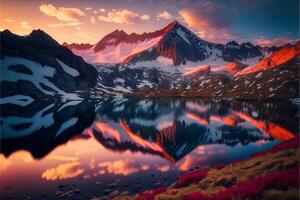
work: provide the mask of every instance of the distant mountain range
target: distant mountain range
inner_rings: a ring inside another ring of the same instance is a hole
[[[72,99],[85,96],[102,97],[114,95],[141,96],[145,97],[152,96],[214,97],[236,99],[289,99],[299,97],[299,65],[298,58],[300,54],[300,42],[293,44],[287,44],[281,47],[264,47],[256,46],[248,42],[240,44],[234,41],[224,44],[217,44],[203,40],[176,21],[162,29],[154,32],[139,34],[128,34],[122,30],[117,30],[105,36],[97,44],[59,44],[50,36],[40,30],[35,30],[27,36],[19,36],[12,33],[8,30],[1,32],[1,97],[7,97],[7,101],[19,101],[23,98],[31,97],[35,99],[39,97]]]
[[[121,63],[124,65],[138,62],[155,60],[163,57],[169,59],[175,65],[185,64],[188,62],[193,62],[202,61],[208,58],[216,57],[220,57],[226,61],[231,62],[237,60],[243,60],[255,57],[262,56],[266,51],[269,52],[277,49],[276,47],[268,48],[262,48],[258,46],[255,46],[249,42],[240,44],[234,41],[228,43],[224,45],[212,43],[201,39],[192,32],[183,26],[179,22],[175,21],[162,29],[151,33],[135,34],[136,33],[128,34],[122,30],[117,30],[107,35],[97,43],[95,45],[87,44],[70,44],[64,43],[63,45],[71,49],[74,53],[83,57],[87,62],[98,63]]]

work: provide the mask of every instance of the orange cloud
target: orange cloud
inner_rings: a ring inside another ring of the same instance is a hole
[[[103,13],[107,12],[106,11],[104,8],[100,8],[99,11]]]
[[[22,21],[20,22],[21,28],[27,29],[31,29],[32,27],[29,25],[27,21]]]
[[[98,171],[102,173],[103,173],[103,170],[106,170],[109,174],[122,175],[129,175],[137,172],[142,169],[142,170],[146,170],[149,169],[149,166],[141,165],[137,163],[132,159],[130,159],[126,158],[128,159],[119,160],[108,162],[100,162],[98,165],[98,167],[103,168]]]
[[[158,166],[157,169],[158,170],[162,172],[165,172],[170,170],[172,168],[168,165],[161,165],[163,166]]]
[[[90,22],[93,24],[95,24],[96,20],[94,16],[93,15],[90,19]]]
[[[80,163],[78,162],[71,162],[69,163],[63,164],[56,166],[58,167],[48,169],[42,174],[42,178],[46,180],[59,180],[71,178],[75,177],[83,173],[84,171],[84,169],[80,168]]]
[[[11,163],[8,159],[6,159],[1,153],[0,156],[0,163],[1,163],[0,167],[0,171],[2,171],[6,170]]]
[[[185,157],[183,161],[184,162],[182,162],[178,164],[178,168],[183,171],[189,170],[191,168],[195,165],[195,158],[194,160],[193,156],[189,155]]]
[[[96,162],[94,158],[92,158],[89,163],[89,165],[90,169],[94,169],[96,166]]]
[[[66,156],[56,155],[52,155],[54,156],[50,156],[49,158],[55,160],[69,162],[74,162],[78,160],[78,157],[72,157]]]
[[[269,47],[274,46],[281,46],[285,44],[294,42],[294,40],[288,37],[283,37],[271,39],[268,39],[262,36],[254,40],[256,44],[257,44],[264,47],[265,46]]]
[[[8,23],[14,23],[15,21],[15,20],[9,17],[10,18],[5,18],[4,21]]]
[[[147,15],[142,15],[140,18],[139,14],[132,11],[126,9],[120,10],[121,9],[117,10],[113,9],[112,11],[108,12],[106,16],[99,16],[98,18],[100,21],[107,22],[115,23],[120,24],[133,25],[137,23],[145,20],[149,20],[150,17]]]
[[[86,15],[85,14],[85,13],[79,9],[75,8],[71,8],[59,7],[58,8],[51,4],[41,4],[39,8],[41,12],[42,12],[48,16],[57,18],[58,20],[63,21],[79,21],[79,18]]]
[[[145,171],[149,169],[150,167],[150,166],[145,164],[143,165],[142,165],[141,169]]]
[[[157,19],[158,21],[162,19],[167,20],[172,18],[173,17],[169,12],[165,11],[162,12],[157,15]]]
[[[148,21],[150,18],[150,16],[149,15],[143,15],[140,17],[141,19],[142,20]]]
[[[206,40],[214,42],[222,43],[227,41],[239,39],[241,36],[233,34],[230,30],[229,27],[230,16],[227,16],[223,11],[224,9],[217,5],[210,2],[203,3],[199,2],[195,8],[189,8],[180,10],[179,13],[180,16],[185,22],[190,27],[197,29],[199,37]]]
[[[60,23],[52,24],[48,24],[48,26],[52,28],[56,28],[70,26],[78,26],[82,24],[81,22],[68,22],[66,23]]]

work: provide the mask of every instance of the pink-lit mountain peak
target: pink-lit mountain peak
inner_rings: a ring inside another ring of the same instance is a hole
[[[231,62],[235,60],[241,60],[259,56],[263,56],[260,47],[252,45],[251,43],[245,43],[239,44],[234,41],[225,45],[213,43],[200,38],[190,30],[175,20],[161,29],[153,32],[145,32],[141,34],[133,33],[129,34],[122,30],[116,30],[107,35],[94,45],[78,45],[74,44],[70,45],[64,44],[76,54],[84,58],[88,62],[101,64],[102,63],[119,63],[123,66],[130,64],[134,64],[145,61],[155,61],[162,57],[169,60],[168,63],[172,63],[174,65],[184,65],[189,62],[197,62],[206,60],[208,58],[216,56],[217,51],[221,58],[228,62]]]

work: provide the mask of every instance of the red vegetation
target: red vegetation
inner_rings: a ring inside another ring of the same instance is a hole
[[[227,165],[225,163],[221,163],[216,166],[214,167],[219,170],[225,167]]]
[[[282,150],[287,149],[292,149],[292,148],[294,149],[299,147],[299,135],[296,135],[293,139],[286,141],[283,142],[277,145],[271,149],[264,151],[259,152],[252,155],[251,157],[263,156],[264,155],[268,153],[275,153]]]
[[[188,194],[183,197],[184,200],[230,200],[234,198],[245,199],[260,199],[264,191],[271,189],[279,189],[283,190],[287,189],[291,187],[299,187],[299,168],[291,168],[283,171],[271,172],[261,176],[259,176],[249,180],[227,188],[217,193],[208,196],[199,191],[192,192]],[[209,170],[209,167],[198,171],[189,172],[180,177],[176,183],[174,187],[183,187],[200,180],[206,177]],[[258,156],[262,156],[268,153],[275,153],[282,150],[286,149],[297,148],[299,147],[299,137],[297,134],[293,139],[285,141],[269,150],[257,153],[252,155],[252,157]],[[166,191],[166,187],[162,187],[151,191],[138,194],[137,200],[154,200],[155,196],[162,193]],[[227,166],[226,164],[222,163],[214,167],[219,170]],[[236,161],[231,164],[238,164],[242,161]],[[174,191],[174,195],[177,193]]]
[[[162,187],[158,188],[148,192],[144,192],[137,195],[139,196],[134,200],[154,200],[154,197],[157,195],[166,191],[166,187]]]
[[[263,192],[271,188],[286,189],[289,187],[299,187],[299,179],[298,181],[299,174],[299,170],[296,168],[286,170],[277,172],[271,172],[265,175],[257,177],[239,184],[235,186],[230,187],[216,194],[213,194],[209,196],[204,195],[199,191],[191,193],[185,196],[184,195],[184,200],[230,200],[235,197],[239,197],[241,199],[261,199],[260,196]]]
[[[204,178],[207,174],[207,172],[210,170],[207,168],[197,171],[191,172],[189,172],[180,177],[177,181],[175,185],[175,187],[182,187],[187,185],[193,182],[199,181]]]
[[[244,75],[266,70],[274,68],[291,60],[300,54],[300,42],[296,43],[298,44],[293,45],[289,45],[275,52],[270,56],[261,60],[257,65],[248,69],[242,71],[237,74],[242,75]]]

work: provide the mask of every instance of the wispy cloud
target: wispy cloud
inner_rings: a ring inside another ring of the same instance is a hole
[[[102,174],[109,173],[107,174],[124,175],[129,175],[137,172],[141,170],[147,170],[149,169],[149,165],[147,165],[135,162],[133,159],[122,159],[124,160],[119,160],[108,162],[101,162],[97,165],[100,169],[99,173]]]
[[[107,12],[106,11],[106,9],[102,8],[100,8],[99,11],[103,13]]]
[[[48,24],[49,27],[54,28],[66,27],[70,27],[75,26],[75,27],[83,24],[80,22],[76,22],[76,21],[74,22],[59,23],[52,24]]]
[[[149,20],[150,17],[147,15],[143,15],[141,16],[137,13],[136,12],[125,9],[121,10],[120,9],[118,10],[112,9],[114,10],[109,11],[106,16],[103,15],[98,17],[99,20],[104,22],[108,22],[120,24],[133,25],[140,22],[145,20]]]
[[[288,43],[292,43],[296,40],[294,40],[290,38],[285,36],[285,37],[274,38],[272,39],[268,39],[262,36],[256,39],[254,39],[255,43],[261,46],[269,46],[267,47],[276,46],[281,46]]]
[[[193,7],[181,9],[179,12],[180,16],[188,26],[194,28],[198,30],[198,35],[204,39],[209,40],[213,42],[220,42],[222,43],[231,40],[239,39],[239,35],[233,33],[230,28],[231,22],[231,13],[224,8],[224,6],[220,6],[219,4],[208,1],[206,2],[200,2],[193,6]]]
[[[0,155],[0,160],[1,164],[0,167],[0,171],[3,171],[7,169],[11,163],[9,160],[9,159],[6,158],[2,155]]]
[[[169,12],[165,11],[162,12],[157,15],[157,19],[158,21],[162,19],[167,20],[172,18],[173,17]]]
[[[48,16],[53,17],[54,17],[61,21],[73,21],[71,22],[79,21],[79,18],[86,15],[85,14],[85,13],[79,9],[77,8],[56,7],[54,5],[50,4],[41,4],[39,8],[41,12],[42,12]]]
[[[22,21],[20,22],[21,28],[27,29],[31,29],[32,28],[27,21]]]
[[[140,17],[141,19],[142,20],[148,21],[150,18],[150,16],[149,15],[143,15]]]
[[[90,22],[93,24],[95,24],[96,20],[94,16],[93,15],[90,19]]]
[[[83,173],[84,171],[84,169],[80,167],[80,163],[78,162],[69,162],[71,163],[61,164],[54,168],[47,169],[47,170],[43,172],[42,177],[43,179],[48,180],[58,180],[72,178],[77,176]]]
[[[14,23],[16,21],[10,17],[9,18],[5,18],[4,21],[8,23]]]

